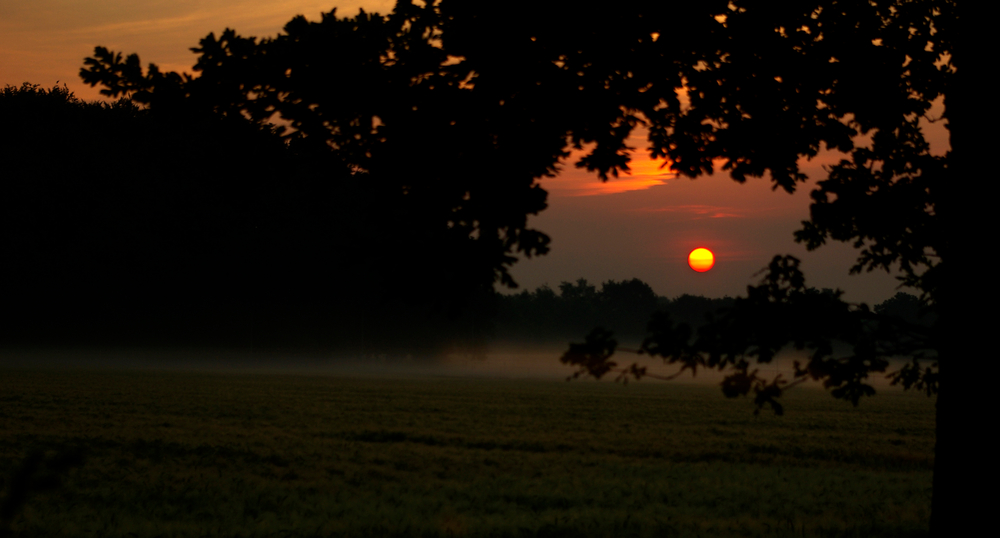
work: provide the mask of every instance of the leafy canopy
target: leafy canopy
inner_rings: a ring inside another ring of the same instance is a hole
[[[851,242],[862,250],[853,271],[898,268],[904,285],[916,287],[932,311],[943,297],[939,273],[949,245],[939,223],[939,192],[947,170],[947,157],[932,155],[919,123],[936,99],[944,95],[953,74],[953,3],[927,0],[817,0],[787,4],[746,0],[628,3],[606,10],[582,10],[572,2],[547,2],[527,12],[503,4],[431,0],[419,5],[404,0],[387,16],[364,13],[345,19],[328,12],[316,23],[297,16],[274,38],[243,37],[231,30],[201,40],[195,77],[141,68],[139,59],[98,48],[80,74],[110,97],[126,94],[154,109],[192,108],[262,123],[280,119],[289,123],[288,143],[327,148],[347,165],[405,202],[423,244],[432,245],[430,257],[470,260],[461,273],[475,285],[514,284],[507,271],[517,254],[544,254],[549,238],[527,226],[527,217],[545,208],[545,193],[536,180],[555,173],[570,148],[590,148],[576,164],[606,179],[628,170],[627,136],[639,126],[647,129],[649,155],[668,159],[671,170],[692,177],[722,169],[738,181],[764,176],[789,193],[807,179],[797,163],[827,147],[847,154],[812,193],[811,218],[795,236],[812,250],[831,240]],[[865,306],[846,305],[838,294],[810,295],[795,258],[775,257],[762,282],[723,319],[696,337],[658,318],[642,351],[688,367],[735,368],[726,394],[757,392],[760,404],[773,403],[783,381],[758,379],[747,358],[767,362],[785,341],[814,351],[795,376],[820,378],[852,402],[872,390],[864,381],[869,372],[885,371],[887,353],[920,351],[936,345],[925,336],[902,339],[907,349],[880,344],[892,323],[877,321]],[[615,346],[611,334],[599,333],[584,347],[572,347],[563,359],[598,377],[607,370]],[[933,371],[919,372],[915,363],[896,380],[934,390]],[[853,341],[854,356],[833,358],[831,340]],[[818,316],[825,323],[803,324],[802,320]]]

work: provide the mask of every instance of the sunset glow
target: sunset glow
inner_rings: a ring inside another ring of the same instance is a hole
[[[665,159],[651,159],[644,151],[631,151],[630,172],[621,174],[618,178],[610,177],[607,182],[598,180],[596,174],[567,165],[558,178],[544,178],[543,187],[556,196],[587,196],[615,194],[646,189],[666,184],[668,180],[675,179],[678,175],[670,170]],[[637,129],[638,135],[634,135],[635,141],[629,140],[637,146],[645,143],[645,132]],[[575,150],[566,161],[572,163],[585,155],[587,151]]]
[[[849,290],[852,300],[878,303],[892,296],[898,283],[893,273],[875,272],[846,276],[857,253],[848,245],[833,244],[811,253],[797,243],[788,251],[792,235],[809,217],[811,186],[800,188],[793,194],[772,191],[769,178],[755,178],[737,184],[724,169],[725,159],[713,159],[714,176],[706,174],[693,181],[670,170],[663,155],[652,159],[644,117],[626,139],[630,171],[602,182],[595,173],[574,165],[596,146],[587,141],[560,162],[554,176],[539,177],[538,184],[548,192],[547,209],[530,217],[530,226],[552,237],[550,254],[518,263],[511,271],[524,290],[584,277],[593,282],[639,277],[663,295],[700,294],[711,297],[741,294],[776,252],[798,255],[809,268],[811,285]],[[199,57],[190,50],[211,31],[217,36],[230,27],[243,36],[274,37],[298,13],[315,22],[336,6],[338,18],[354,16],[362,7],[366,13],[390,13],[396,0],[200,0],[196,2],[162,2],[33,0],[29,2],[4,2],[0,11],[0,87],[30,82],[49,88],[58,82],[84,100],[105,99],[98,88],[83,83],[78,72],[97,44],[125,54],[138,53],[144,66],[153,61],[162,69],[198,74],[191,68]],[[726,261],[714,272],[714,256],[705,270],[685,271],[679,261],[683,251],[710,244]],[[817,156],[797,163],[813,182],[828,176],[824,168],[846,157],[836,150],[822,150]],[[935,155],[944,155],[949,148],[946,122],[922,122]],[[691,106],[686,88],[675,89],[682,111]],[[944,110],[942,98],[937,98],[926,118],[940,117]],[[713,271],[713,277],[699,277],[705,271]]]
[[[688,262],[689,266],[695,271],[700,272],[707,272],[713,267],[715,262],[714,255],[711,251],[706,248],[697,248],[689,253]]]

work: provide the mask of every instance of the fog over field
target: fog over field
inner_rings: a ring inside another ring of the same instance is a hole
[[[564,381],[575,372],[574,368],[561,363],[559,359],[566,350],[566,346],[522,346],[512,343],[492,346],[483,356],[457,353],[437,358],[391,357],[330,357],[319,354],[219,350],[73,349],[0,350],[0,367],[19,369],[49,368],[91,370],[140,370],[184,372],[211,372],[237,374],[286,374],[311,376],[430,379],[443,378],[484,378]],[[793,362],[807,360],[807,352],[790,349],[782,352],[773,363],[754,365],[763,377],[770,379],[780,374],[786,380],[794,379]],[[668,376],[678,372],[681,366],[666,364],[660,359],[620,350],[614,357],[619,367],[626,367],[634,362],[647,367],[650,374]],[[700,370],[694,376],[688,371],[669,381],[649,378],[643,379],[642,383],[667,385],[678,384],[718,385],[727,373],[714,370]],[[883,375],[876,374],[869,378],[869,383],[879,389],[902,390],[892,386]],[[890,360],[889,372],[898,369],[907,359]],[[600,381],[612,383],[618,372],[611,372]],[[801,387],[822,388],[818,382],[806,382]],[[593,382],[592,378],[581,378],[572,382]]]

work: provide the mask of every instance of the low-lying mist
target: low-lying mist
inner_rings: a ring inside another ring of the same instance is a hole
[[[321,353],[211,349],[90,348],[11,349],[0,350],[0,367],[19,369],[154,371],[198,372],[228,374],[287,375],[429,379],[445,377],[466,378],[566,381],[575,369],[559,361],[567,346],[504,342],[474,352],[459,352],[430,357],[408,356],[330,356]],[[754,366],[764,378],[773,378],[779,375],[788,381],[794,378],[793,362],[807,360],[807,352],[787,348],[772,362]],[[661,359],[620,350],[614,358],[620,369],[634,363],[647,367],[649,372],[663,377],[677,373],[681,366],[665,364]],[[718,385],[727,372],[700,369],[693,375],[689,370],[669,381],[645,378],[642,383]],[[889,388],[890,384],[883,374],[874,374],[868,382],[878,388]],[[898,369],[907,359],[890,360],[889,372]],[[611,372],[600,381],[611,383],[618,372]],[[819,383],[807,382],[803,387],[819,387]],[[581,378],[573,382],[592,382],[591,378]]]

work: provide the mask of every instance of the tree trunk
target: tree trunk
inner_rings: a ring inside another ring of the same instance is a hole
[[[995,304],[983,295],[994,284],[994,275],[975,266],[976,253],[995,249],[981,242],[995,232],[996,224],[986,222],[988,215],[995,215],[996,207],[986,207],[992,197],[983,192],[996,175],[990,157],[994,152],[996,123],[989,119],[996,97],[983,95],[989,86],[984,75],[988,70],[980,52],[990,50],[981,43],[990,31],[983,26],[989,18],[972,11],[970,2],[959,2],[959,21],[954,50],[955,77],[947,92],[945,104],[950,137],[949,172],[942,180],[936,206],[945,244],[939,253],[945,273],[940,276],[940,289],[935,300],[939,303],[940,321],[935,331],[936,346],[940,356],[940,386],[936,407],[936,442],[932,498],[931,535],[938,537],[974,536],[990,532],[997,496],[995,453],[987,454],[988,441],[986,437],[996,426],[995,403],[986,400],[996,367],[996,351],[991,336],[995,329]]]

